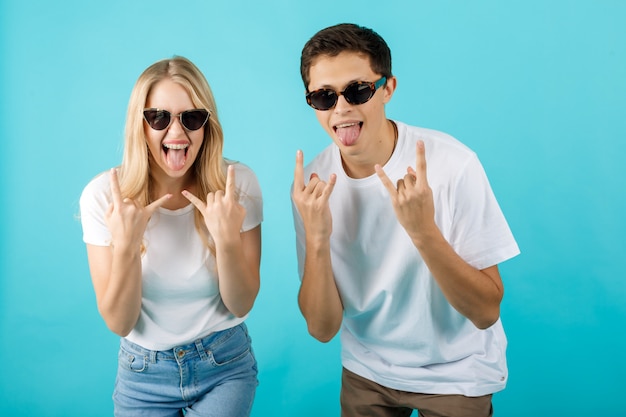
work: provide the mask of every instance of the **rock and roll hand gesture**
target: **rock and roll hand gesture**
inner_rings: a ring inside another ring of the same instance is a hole
[[[118,179],[117,170],[115,168],[110,171],[111,181],[110,185],[112,198],[112,202],[109,207],[105,215],[105,221],[111,234],[112,244],[120,246],[125,245],[130,248],[140,248],[145,230],[148,222],[153,213],[171,197],[171,194],[167,194],[144,207],[131,198],[122,198]]]
[[[325,239],[329,239],[332,229],[332,220],[329,205],[329,199],[336,182],[336,175],[332,173],[327,183],[320,179],[315,173],[311,175],[309,182],[305,185],[304,178],[303,153],[299,150],[296,155],[296,163],[294,175],[293,200],[303,221],[307,239],[312,238]]]
[[[227,171],[225,191],[220,190],[213,192],[207,193],[206,203],[202,201],[194,195],[186,190],[181,193],[201,212],[204,218],[206,226],[216,245],[236,239],[239,239],[241,230],[246,214],[246,210],[237,200],[237,196],[235,184],[235,173],[234,166],[229,165]]]
[[[408,167],[407,174],[394,185],[379,164],[375,166],[376,173],[389,193],[397,219],[413,240],[418,239],[420,235],[434,227],[434,207],[432,190],[428,185],[424,142],[420,140],[416,146],[416,168]]]

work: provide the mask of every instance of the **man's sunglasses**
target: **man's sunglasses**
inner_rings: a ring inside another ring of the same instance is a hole
[[[179,117],[180,122],[186,130],[193,131],[200,129],[207,121],[209,117],[209,112],[204,109],[195,109],[184,111],[176,115],[172,115],[169,111],[151,108],[143,111],[144,118],[151,128],[155,130],[163,130],[169,127],[174,117]]]
[[[316,110],[326,111],[332,109],[336,104],[340,95],[343,95],[347,102],[354,105],[364,104],[372,98],[378,88],[384,85],[386,81],[386,77],[382,77],[377,82],[372,82],[358,81],[350,84],[341,92],[337,92],[331,89],[319,89],[306,94],[307,103]]]

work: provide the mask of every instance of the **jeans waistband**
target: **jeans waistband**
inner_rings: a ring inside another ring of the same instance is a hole
[[[147,349],[130,341],[125,338],[121,338],[120,347],[130,352],[144,357],[153,363],[159,360],[181,360],[185,358],[199,357],[203,360],[207,358],[207,352],[220,344],[225,340],[233,333],[240,329],[247,333],[247,329],[244,322],[231,328],[215,332],[188,344],[177,346],[167,350],[157,351]]]

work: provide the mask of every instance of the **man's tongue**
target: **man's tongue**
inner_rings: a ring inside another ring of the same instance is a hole
[[[357,123],[352,125],[344,127],[339,127],[336,129],[336,133],[339,139],[345,146],[349,146],[354,144],[359,135],[361,127],[359,123]]]
[[[184,165],[186,158],[186,149],[168,149],[165,153],[165,158],[167,166],[171,169],[175,171],[182,169]]]

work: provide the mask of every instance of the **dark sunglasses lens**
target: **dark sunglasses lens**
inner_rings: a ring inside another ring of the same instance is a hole
[[[162,130],[169,126],[171,114],[167,111],[163,110],[144,110],[144,117],[152,129],[157,130]]]
[[[197,109],[183,112],[181,116],[181,122],[185,128],[192,131],[200,129],[204,125],[208,119],[208,111],[201,109]]]
[[[315,108],[319,110],[327,110],[331,108],[336,104],[337,100],[337,96],[335,92],[331,90],[319,90],[309,94],[310,105]]]
[[[344,92],[344,96],[349,103],[357,105],[366,103],[373,96],[373,92],[371,87],[369,83],[363,83],[357,82],[352,84],[351,84],[346,88]]]

